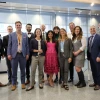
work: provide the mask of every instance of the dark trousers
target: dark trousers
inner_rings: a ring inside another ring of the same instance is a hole
[[[15,58],[13,58],[11,62],[12,66],[12,84],[15,85],[16,85],[17,79],[17,75],[18,63],[20,68],[21,74],[21,83],[24,84],[25,84],[25,72],[26,62],[26,58],[22,56],[24,55],[21,53],[20,54],[18,53]]]
[[[32,57],[33,56],[29,56],[29,58],[26,63],[26,76],[27,80],[30,80],[30,68]]]
[[[90,62],[92,73],[93,79],[95,84],[98,85],[100,85],[100,62],[96,62],[96,58],[92,58],[91,56],[90,61]]]
[[[70,75],[70,79],[73,80],[74,72],[74,66],[73,61],[72,61],[69,66]]]
[[[8,78],[9,82],[12,82],[12,72],[11,61],[6,57],[7,70],[8,74]]]

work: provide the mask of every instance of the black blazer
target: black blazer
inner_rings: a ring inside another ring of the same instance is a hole
[[[9,38],[9,35],[7,35],[3,37],[3,48],[4,50],[3,55],[7,56],[7,50]]]
[[[38,56],[38,53],[37,52],[33,52],[34,49],[38,50],[38,42],[35,38],[31,40],[30,43],[30,51],[31,51],[33,56]],[[44,56],[45,56],[46,50],[46,45],[44,41],[42,39],[41,42],[41,48],[43,51],[44,52],[39,55]]]
[[[90,60],[91,56],[93,60],[94,58],[94,60],[98,57],[100,57],[100,35],[98,34],[96,34],[93,41],[91,49],[91,54],[89,51],[89,42],[90,38],[89,36],[88,41],[87,54],[87,59]]]

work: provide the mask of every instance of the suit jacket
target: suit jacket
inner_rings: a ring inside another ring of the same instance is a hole
[[[72,52],[73,52],[72,42],[71,39],[67,39],[66,41],[65,39],[64,46],[64,57],[67,58],[72,58],[73,54]],[[58,57],[60,57],[61,47],[60,46],[60,42],[58,42]]]
[[[18,43],[17,36],[16,32],[13,32],[13,33],[9,35],[9,39],[7,51],[7,55],[11,55],[13,59],[14,58],[15,58],[17,53],[18,47]],[[26,34],[22,32],[22,53],[24,57],[27,55],[29,55],[29,50],[28,39],[27,34]]]
[[[3,37],[3,48],[4,50],[3,55],[7,56],[7,50],[9,38],[9,35],[7,35]]]
[[[91,49],[91,54],[89,51],[89,43],[90,37],[88,38],[88,42],[87,53],[87,57],[89,61],[91,56],[92,58],[92,59],[96,60],[97,57],[100,57],[100,35],[98,34],[96,34],[93,41]]]

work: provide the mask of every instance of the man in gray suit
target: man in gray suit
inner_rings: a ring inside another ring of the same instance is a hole
[[[9,36],[8,48],[7,51],[8,59],[11,60],[12,68],[12,90],[13,92],[16,88],[17,76],[18,63],[19,63],[21,72],[21,79],[22,89],[25,89],[25,73],[26,61],[29,57],[29,52],[28,39],[27,34],[26,34],[21,31],[22,25],[23,24],[19,21],[15,22],[15,24],[16,32],[14,32],[11,34]]]

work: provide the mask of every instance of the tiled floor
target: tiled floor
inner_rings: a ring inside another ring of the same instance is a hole
[[[11,90],[11,86],[7,86],[7,87],[0,88],[0,100],[100,100],[100,90],[98,91],[94,91],[92,87],[91,89],[88,85],[90,83],[92,83],[92,77],[90,82],[89,80],[88,82],[87,74],[87,70],[85,73],[85,78],[87,83],[87,87],[80,89],[79,89],[73,85],[71,84],[69,84],[69,91],[67,91],[61,88],[60,85],[56,84],[55,84],[54,88],[51,87],[45,84],[44,87],[44,89],[40,90],[38,86],[37,75],[36,76],[36,82],[37,82],[34,89],[32,91],[26,92],[26,91],[21,89],[19,73],[18,74],[18,82],[19,82],[18,86],[16,90],[12,92]],[[7,74],[0,74],[0,80],[2,83],[6,83],[7,81]],[[75,77],[76,75],[74,83],[78,82],[77,81],[77,76],[75,72]]]

